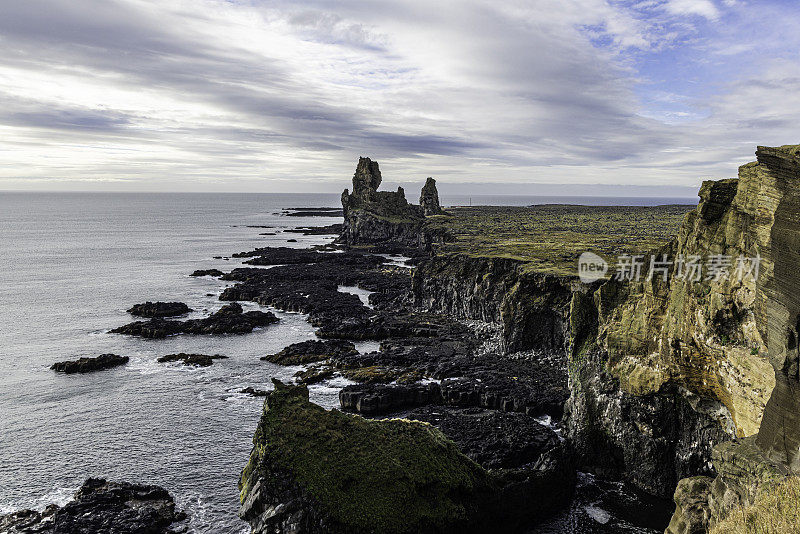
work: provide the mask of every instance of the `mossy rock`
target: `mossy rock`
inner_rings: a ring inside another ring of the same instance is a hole
[[[461,453],[453,443],[431,425],[399,419],[374,421],[332,410],[328,411],[308,401],[308,389],[303,386],[286,386],[275,380],[275,389],[268,398],[255,437],[250,462],[243,473],[240,487],[243,506],[242,516],[249,520],[255,532],[273,532],[267,527],[287,524],[279,515],[292,506],[285,501],[308,503],[310,509],[293,512],[293,521],[315,525],[319,532],[369,533],[478,532],[488,528],[492,510],[498,507],[498,492],[486,471]],[[264,488],[287,487],[282,481],[274,481],[288,473],[293,478],[292,487],[298,488],[305,497],[298,499],[295,492],[284,500],[281,495],[255,495]],[[266,502],[252,504],[259,498]]]

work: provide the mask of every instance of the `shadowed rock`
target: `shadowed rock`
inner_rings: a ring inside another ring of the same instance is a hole
[[[95,357],[84,357],[77,360],[58,362],[52,365],[50,369],[67,374],[86,373],[107,369],[118,366],[123,365],[129,361],[129,357],[112,354],[105,354]]]
[[[182,334],[210,334],[214,335],[227,334],[242,334],[251,332],[255,328],[265,326],[276,322],[280,320],[271,312],[252,311],[244,312],[240,304],[234,302],[225,306],[209,317],[202,319],[195,319],[184,321],[175,321],[160,319],[153,319],[146,321],[134,322],[112,330],[111,333],[139,336],[147,338],[163,338],[171,335]]]
[[[126,311],[130,314],[143,317],[156,318],[171,317],[185,314],[193,311],[185,303],[177,302],[148,302],[137,304]]]
[[[425,216],[441,215],[445,213],[440,204],[438,192],[435,179],[428,177],[425,184],[422,189],[419,202]]]
[[[263,360],[282,365],[296,365],[315,362],[335,357],[343,357],[358,354],[354,344],[350,342],[341,340],[310,340],[292,344],[286,347],[276,354],[268,355],[261,358]]]
[[[207,367],[212,365],[214,359],[227,359],[227,357],[219,354],[211,355],[198,354],[180,353],[175,354],[171,354],[159,357],[157,361],[161,363],[177,362],[181,362],[185,365],[190,366]]]
[[[57,534],[92,534],[103,533],[126,534],[166,534],[172,531],[169,526],[186,518],[184,513],[176,511],[174,500],[166,490],[158,486],[133,484],[122,482],[108,482],[103,479],[88,478],[66,506],[49,505],[43,512],[28,510],[19,511],[0,517],[0,532],[11,534],[22,533]]]

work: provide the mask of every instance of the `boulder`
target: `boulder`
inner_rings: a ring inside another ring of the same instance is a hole
[[[374,532],[391,533],[473,533],[495,531],[503,528],[499,495],[486,471],[464,455],[439,430],[428,424],[403,420],[372,421],[333,410],[328,411],[308,401],[308,389],[302,386],[286,386],[275,380],[275,390],[267,397],[264,410],[253,440],[254,447],[240,482],[240,516],[250,524],[254,534],[281,532],[363,534]]]
[[[149,302],[137,304],[126,311],[130,314],[143,317],[156,318],[169,317],[181,315],[188,313],[192,311],[185,303],[179,302]]]

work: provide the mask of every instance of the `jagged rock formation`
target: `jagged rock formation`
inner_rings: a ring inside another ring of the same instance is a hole
[[[419,203],[425,216],[441,215],[445,213],[440,204],[439,200],[438,191],[436,187],[436,181],[432,177],[428,177],[425,184],[422,188]]]
[[[120,534],[167,534],[174,531],[170,526],[187,518],[184,513],[176,511],[174,499],[166,490],[158,486],[133,484],[122,482],[112,482],[102,479],[88,478],[74,496],[73,500],[62,507],[52,504],[43,511],[25,510],[0,516],[0,532],[11,534],[19,533],[64,534],[95,534],[101,532]]]
[[[426,248],[430,243],[431,238],[422,230],[426,215],[441,213],[435,181],[429,177],[420,200],[423,206],[412,205],[407,202],[403,188],[399,186],[396,192],[378,191],[382,178],[378,163],[368,158],[360,157],[354,177],[352,194],[346,188],[341,196],[344,214],[344,223],[339,241],[349,246],[360,245],[398,246],[412,248]]]

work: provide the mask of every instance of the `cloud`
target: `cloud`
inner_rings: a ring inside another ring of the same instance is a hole
[[[4,4],[0,10],[0,134],[7,149],[0,148],[0,190],[6,179],[41,184],[49,177],[91,179],[153,187],[159,181],[178,189],[209,182],[247,183],[262,190],[290,187],[292,178],[345,184],[358,154],[380,159],[388,177],[438,176],[459,181],[558,181],[646,184],[655,180],[683,185],[695,184],[702,175],[728,173],[733,159],[751,151],[745,140],[791,135],[790,123],[800,112],[800,104],[791,96],[794,59],[770,66],[754,56],[759,50],[782,54],[798,40],[790,17],[779,17],[768,32],[747,25],[759,25],[746,4],[673,1],[540,0],[503,2],[442,0],[433,11],[428,1],[375,2],[310,0],[301,4],[288,0],[237,2],[218,0],[32,0]],[[718,29],[685,19],[720,20],[724,10],[734,19]],[[775,14],[761,6],[764,20],[775,20]]]
[[[670,13],[678,15],[694,15],[704,17],[711,20],[716,20],[720,15],[719,11],[711,0],[668,0],[665,5],[666,10]],[[732,5],[734,4],[726,1],[726,5]]]

